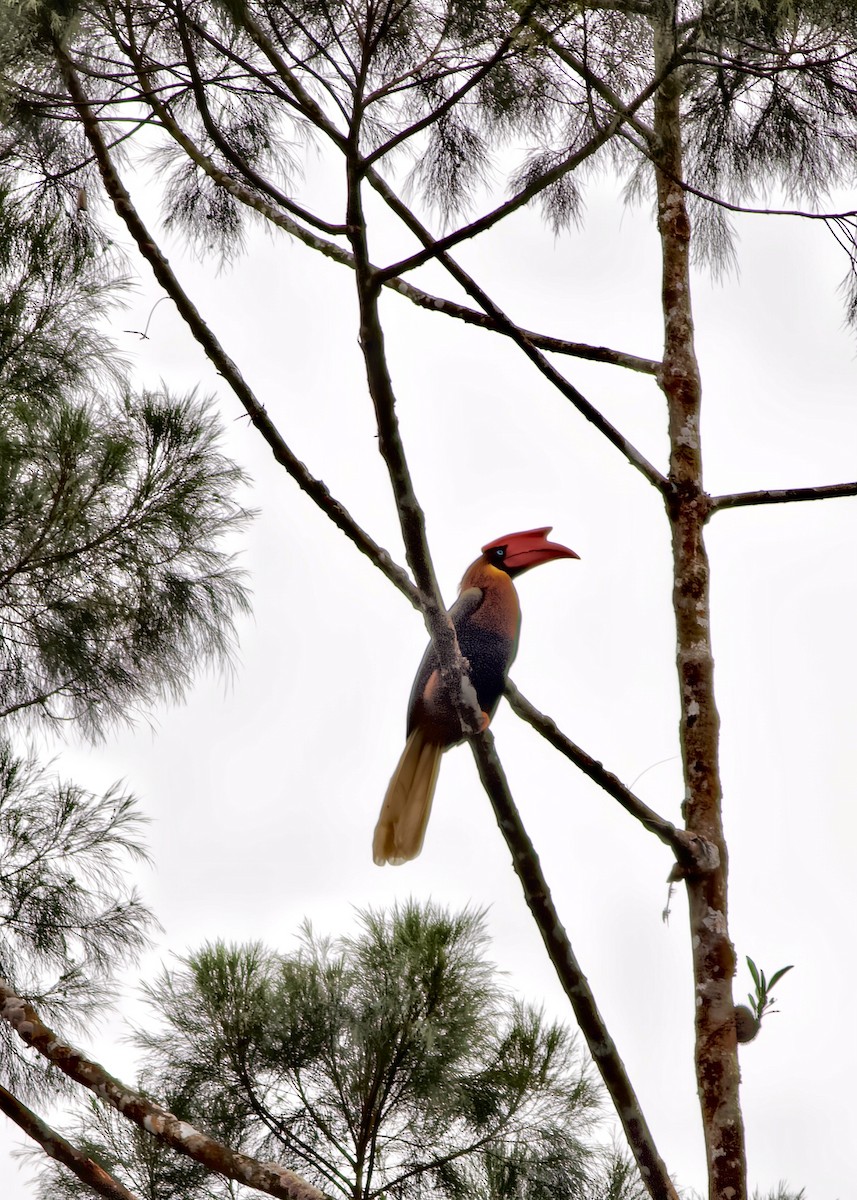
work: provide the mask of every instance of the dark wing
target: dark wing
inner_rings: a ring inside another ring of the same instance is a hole
[[[414,725],[417,707],[431,676],[438,668],[438,660],[431,641],[425,652],[414,681],[408,704],[407,734],[411,734]],[[460,641],[463,627],[482,602],[483,592],[481,588],[471,587],[462,591],[454,604],[448,611]]]

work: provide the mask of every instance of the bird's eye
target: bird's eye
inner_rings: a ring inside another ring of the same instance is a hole
[[[506,547],[499,547],[495,549],[495,557],[499,559],[503,559],[506,554]]]

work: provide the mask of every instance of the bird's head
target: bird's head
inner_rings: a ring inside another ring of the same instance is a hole
[[[552,527],[536,529],[508,534],[489,543],[482,547],[484,560],[514,577],[534,566],[559,558],[579,559],[579,555],[564,545],[548,541],[547,536]]]

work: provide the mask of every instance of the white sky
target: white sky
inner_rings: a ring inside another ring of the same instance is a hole
[[[112,330],[142,381],[218,392],[232,451],[254,477],[249,502],[262,511],[240,546],[254,591],[254,616],[243,624],[234,678],[200,681],[187,702],[91,748],[71,740],[59,749],[61,769],[94,790],[121,779],[142,798],[156,866],[140,883],[166,930],[141,974],[208,939],[262,940],[286,950],[302,918],[333,934],[349,929],[353,908],[414,897],[489,907],[494,957],[516,991],[573,1021],[532,923],[467,747],[446,755],[423,856],[405,868],[375,868],[369,849],[377,810],[403,743],[406,696],[426,639],[421,618],[288,479],[165,301],[154,314],[145,343],[121,330],[143,328],[158,292],[141,266],[141,292]],[[708,526],[733,936],[741,965],[735,997],[748,992],[747,953],[768,972],[795,964],[776,992],[780,1010],[741,1054],[751,1187],[806,1186],[808,1200],[845,1200],[853,1186],[853,1080],[857,1066],[853,1019],[857,722],[855,633],[857,499],[722,512]],[[519,586],[525,622],[513,679],[527,697],[666,817],[678,823],[681,796],[668,526],[653,489],[503,339],[420,310],[392,294],[384,302],[390,364],[406,446],[446,598],[486,539],[545,523],[582,557],[528,573]],[[668,926],[662,920],[670,853],[502,705],[494,723],[498,750],[576,951],[641,1099],[661,1152],[679,1185],[705,1190],[704,1159],[692,1064],[693,993],[684,895],[677,889]],[[703,438],[709,492],[829,483],[856,477],[855,336],[844,330],[837,286],[846,266],[820,225],[747,217],[739,222],[741,275],[717,286],[698,273],[694,305],[705,400]],[[358,353],[352,275],[284,239],[257,234],[233,270],[187,262],[176,238],[167,251],[197,303],[295,451],[379,542],[405,561]],[[530,328],[658,358],[661,344],[657,242],[648,210],[622,210],[606,181],[589,190],[584,228],[555,240],[531,211],[458,255],[514,319]],[[666,466],[665,407],[654,381],[613,368],[563,360],[566,375],[659,466]],[[110,1070],[132,1079],[131,1053],[112,1026],[85,1045]],[[33,1191],[7,1153],[21,1138],[0,1128],[0,1194],[23,1200]],[[415,281],[440,288],[440,272],[429,268]]]

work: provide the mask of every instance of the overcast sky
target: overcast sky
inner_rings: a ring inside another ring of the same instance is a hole
[[[427,636],[420,617],[288,479],[165,301],[153,314],[147,341],[122,330],[143,329],[158,293],[143,266],[139,292],[111,330],[141,382],[216,392],[228,427],[228,446],[253,477],[246,500],[261,511],[239,547],[255,593],[231,679],[201,679],[187,701],[89,748],[73,739],[54,747],[61,770],[96,791],[121,778],[142,799],[156,867],[139,879],[165,930],[142,975],[208,939],[262,940],[287,951],[303,917],[333,935],[351,928],[354,907],[388,905],[407,896],[488,907],[493,956],[516,991],[573,1021],[532,924],[467,746],[446,755],[422,857],[405,867],[379,869],[371,863],[371,835],[387,782],[403,745],[406,697]],[[806,1186],[808,1200],[843,1200],[853,1192],[853,1082],[857,1065],[854,1031],[857,798],[857,652],[855,648],[857,499],[718,513],[707,530],[713,576],[713,628],[730,867],[730,927],[739,958],[738,999],[750,989],[746,954],[768,971],[795,964],[776,991],[779,1009],[741,1056],[751,1187]],[[451,602],[464,569],[488,539],[544,523],[581,556],[530,572],[519,584],[524,629],[512,677],[526,696],[669,820],[681,820],[669,530],[656,493],[507,342],[388,296],[384,302],[390,364],[405,442],[445,597]],[[685,897],[676,890],[669,924],[662,922],[671,859],[668,850],[501,705],[494,723],[498,750],[576,951],[642,1102],[661,1153],[680,1186],[705,1189],[704,1157],[692,1057],[693,990]],[[712,492],[839,482],[857,475],[854,334],[844,329],[838,284],[846,266],[820,224],[747,217],[738,222],[740,273],[718,284],[697,272],[694,307],[704,392],[706,487]],[[405,562],[358,349],[352,276],[307,250],[259,232],[230,270],[188,261],[175,237],[167,250],[193,296],[294,450],[376,540]],[[589,190],[583,228],[554,240],[535,211],[522,213],[458,257],[516,321],[529,328],[657,358],[661,347],[658,245],[648,209],[622,209],[605,181]],[[563,360],[566,375],[660,468],[666,465],[665,408],[654,381],[609,367]],[[104,1066],[130,1080],[134,1063],[114,1024],[85,1044]],[[7,1152],[22,1139],[6,1125],[0,1150],[0,1194],[25,1200],[33,1191]],[[446,286],[430,268],[417,279],[430,290]]]

